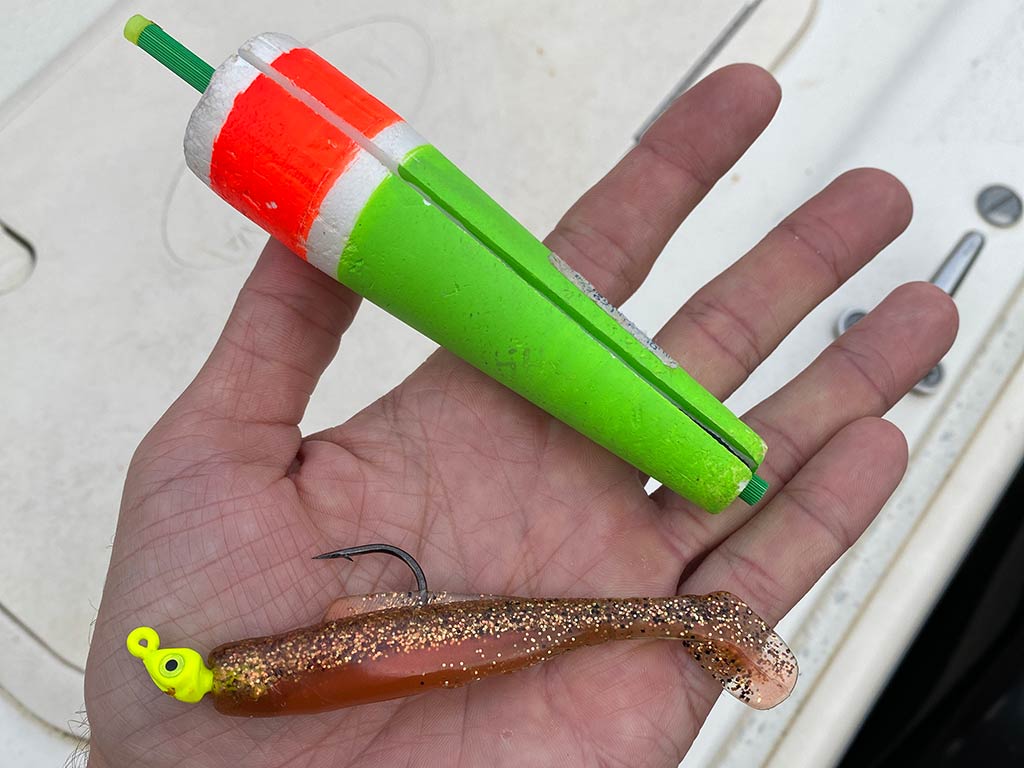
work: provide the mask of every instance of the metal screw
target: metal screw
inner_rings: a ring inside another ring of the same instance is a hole
[[[1009,227],[1017,223],[1022,215],[1022,201],[1020,197],[1015,191],[1004,185],[996,184],[983,188],[976,198],[976,207],[979,213],[986,222],[998,227]]]
[[[859,309],[853,308],[844,311],[837,320],[835,328],[835,335],[838,337],[847,331],[851,327],[862,319],[867,315],[867,311]]]
[[[944,377],[944,368],[941,361],[927,373],[914,387],[914,391],[920,394],[931,394],[937,391]]]

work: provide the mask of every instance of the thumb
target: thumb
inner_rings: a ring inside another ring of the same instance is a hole
[[[336,354],[342,333],[351,325],[361,297],[290,252],[285,246],[273,239],[266,246],[233,307],[222,334],[199,374],[182,397],[183,403],[218,419],[295,427],[301,419],[319,377]]]

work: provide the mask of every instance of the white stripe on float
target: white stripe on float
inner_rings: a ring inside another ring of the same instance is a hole
[[[342,252],[359,216],[372,194],[389,174],[388,170],[372,155],[360,148],[345,170],[336,180],[324,198],[319,211],[310,228],[306,241],[306,260],[336,280]]]
[[[381,152],[390,157],[396,166],[401,164],[410,151],[427,143],[426,139],[419,134],[402,119],[380,130],[375,136],[370,137],[371,141]]]
[[[300,42],[287,35],[278,33],[263,33],[248,40],[240,46],[238,53],[243,58],[248,59],[247,53],[270,65],[280,56],[302,46]]]

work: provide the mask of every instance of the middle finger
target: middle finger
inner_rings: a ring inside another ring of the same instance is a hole
[[[721,399],[733,392],[786,336],[810,312],[902,232],[910,221],[912,206],[908,193],[898,179],[883,171],[865,168],[846,172],[781,222],[750,252],[692,296],[658,334],[655,340],[706,388]]]

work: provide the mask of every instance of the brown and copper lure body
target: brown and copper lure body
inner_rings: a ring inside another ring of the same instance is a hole
[[[452,595],[428,592],[416,565],[421,591],[342,598],[329,609],[324,623],[279,634],[220,645],[206,659],[213,679],[207,687],[220,713],[243,716],[272,716],[310,713],[414,695],[432,689],[458,687],[484,678],[524,669],[571,650],[616,640],[663,639],[681,641],[684,648],[733,695],[758,710],[773,707],[788,696],[796,682],[797,662],[786,644],[744,603],[727,591],[698,596],[578,599],[537,599],[520,597]],[[146,659],[155,682],[164,687]],[[171,649],[160,653],[172,654],[186,649]],[[154,660],[154,667],[161,668],[162,658]]]
[[[482,678],[523,669],[573,649],[616,640],[657,638],[681,640],[690,653],[732,693],[755,708],[769,708],[783,700],[794,686],[797,668],[791,652],[761,619],[733,595],[724,592],[698,597],[614,599],[535,599],[487,596],[447,603],[443,594],[431,596],[427,605],[418,604],[415,592],[392,596],[412,604],[348,616],[270,637],[245,640],[220,646],[209,655],[208,662],[214,673],[213,692],[216,708],[225,714],[255,716],[307,713],[413,695],[431,689],[461,686]]]

